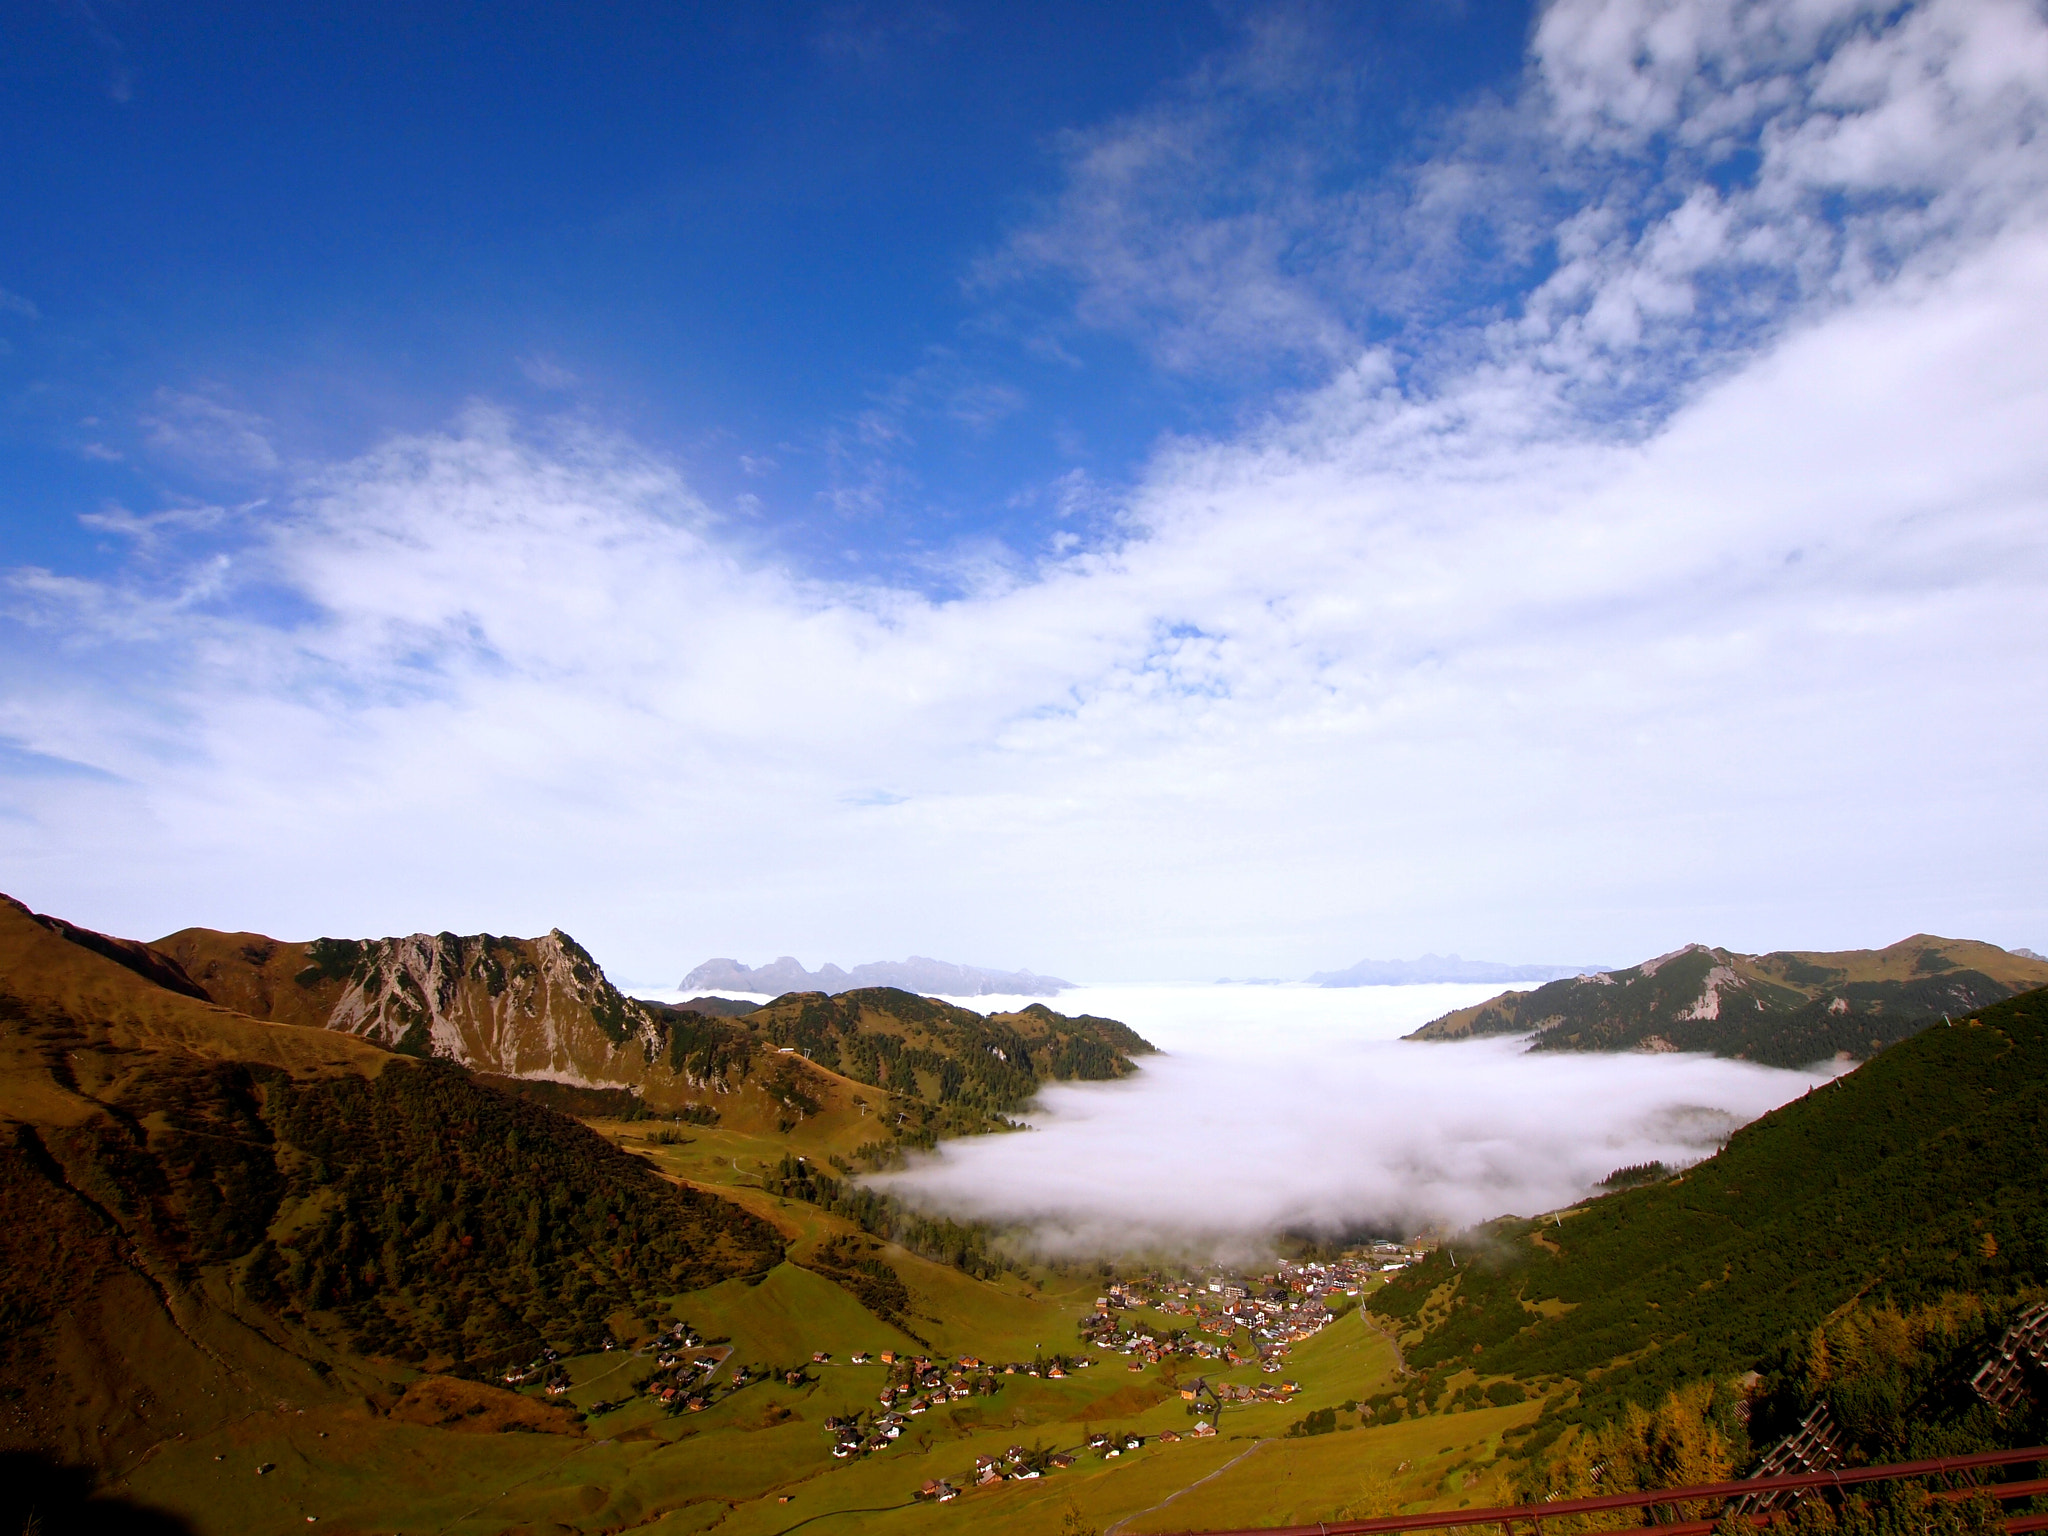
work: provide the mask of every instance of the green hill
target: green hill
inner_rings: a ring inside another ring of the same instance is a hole
[[[1982,943],[1917,935],[1882,950],[1744,955],[1696,944],[1625,970],[1560,980],[1529,991],[1512,991],[1432,1021],[1407,1038],[1442,1041],[1503,1034],[1531,1034],[1531,1050],[1604,1051],[1642,1050],[1697,1051],[1790,1068],[1833,1057],[1864,1059],[1946,1015],[1953,1017],[2033,988],[2048,986],[2048,963]]]
[[[1895,1440],[1906,1420],[1921,1424],[1921,1445],[1968,1416],[1968,1393],[1957,1396],[1954,1372],[1979,1358],[2017,1302],[2048,1282],[2048,1204],[2041,1195],[2048,1158],[2048,992],[2036,990],[1915,1035],[1852,1072],[1743,1128],[1717,1156],[1665,1181],[1607,1196],[1553,1217],[1504,1219],[1449,1243],[1369,1299],[1374,1313],[1407,1331],[1407,1361],[1421,1372],[1404,1405],[1436,1406],[1452,1379],[1467,1370],[1552,1388],[1570,1384],[1575,1417],[1612,1418],[1629,1402],[1652,1406],[1674,1388],[1754,1370],[1772,1373],[1757,1418],[1758,1435],[1783,1428],[1790,1411],[1823,1391],[1810,1370],[1816,1328],[1855,1325],[1922,1339],[1899,1353],[1927,1378],[1910,1389],[1890,1376]],[[1915,1408],[1913,1393],[1948,1393],[1948,1409]]]

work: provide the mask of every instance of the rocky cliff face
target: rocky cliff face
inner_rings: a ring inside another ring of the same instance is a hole
[[[444,933],[358,941],[322,939],[302,945],[253,936],[190,928],[151,946],[171,957],[213,1000],[254,1016],[348,1032],[404,1054],[445,1059],[492,1074],[591,1087],[639,1087],[663,1073],[673,1028],[663,1013],[622,995],[577,941],[558,930],[535,939]]]
[[[328,1027],[371,1038],[403,1053],[436,1056],[522,1078],[538,1078],[585,1086],[618,1086],[642,1080],[666,1044],[666,1032],[646,1009],[619,993],[575,940],[557,930],[533,940],[417,935],[350,945],[333,944],[326,962],[336,968],[346,963],[345,988],[330,1011]]]
[[[1863,1059],[1949,1014],[1954,1017],[2048,983],[2048,964],[1989,944],[1918,935],[1882,950],[1751,955],[1695,944],[1624,970],[1560,980],[1530,991],[1509,991],[1482,1004],[1443,1015],[1407,1038],[1449,1040],[1500,1034],[1529,1034],[1531,1050],[1620,1051],[1698,1051],[1779,1066],[1799,1066],[1831,1057]]]

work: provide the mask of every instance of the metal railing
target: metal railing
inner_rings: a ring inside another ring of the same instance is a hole
[[[1504,1507],[1423,1512],[1366,1519],[1185,1533],[1181,1536],[1378,1536],[1389,1533],[1499,1526],[1510,1536],[1515,1524],[1528,1524],[1531,1536],[1540,1536],[1543,1521],[1605,1512],[1706,1500],[1729,1500],[1749,1495],[1839,1488],[1864,1483],[1960,1474],[2048,1459],[2048,1446],[1925,1460]],[[1990,1483],[1936,1492],[1935,1497],[1959,1499],[1983,1494],[1999,1501],[2048,1492],[2048,1479],[2024,1482]],[[1697,1520],[1641,1527],[1662,1536],[1705,1536],[1718,1522]],[[2048,1515],[2025,1515],[2004,1522],[2011,1536],[2048,1529]],[[1766,1510],[1743,1517],[1760,1526],[1780,1517]]]

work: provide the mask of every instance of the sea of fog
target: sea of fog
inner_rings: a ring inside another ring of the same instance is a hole
[[[876,1181],[924,1210],[1030,1228],[1045,1249],[1080,1254],[1151,1250],[1210,1254],[1244,1250],[1281,1231],[1408,1233],[1560,1208],[1586,1195],[1615,1168],[1657,1160],[1677,1167],[1705,1157],[1738,1126],[1826,1080],[1833,1067],[1791,1072],[1690,1054],[1529,1054],[1517,1039],[1421,1045],[1397,1037],[1436,1016],[1496,994],[1498,985],[1437,985],[1329,989],[1304,986],[1107,986],[1067,989],[1050,1006],[1122,1019],[1162,1049],[1124,1082],[1050,1085],[1026,1114],[1031,1132],[950,1141],[906,1171]],[[1029,999],[982,997],[951,1000],[984,1013],[1017,1007]]]

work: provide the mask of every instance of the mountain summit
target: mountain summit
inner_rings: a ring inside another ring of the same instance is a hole
[[[847,971],[829,962],[810,973],[795,957],[784,956],[758,969],[729,958],[711,958],[691,971],[680,984],[682,990],[732,990],[777,996],[791,992],[822,992],[832,996],[869,987],[889,987],[920,994],[950,996],[1014,995],[1048,997],[1073,986],[1071,982],[1025,970],[1006,972],[913,956],[902,962],[886,961],[861,964]]]

